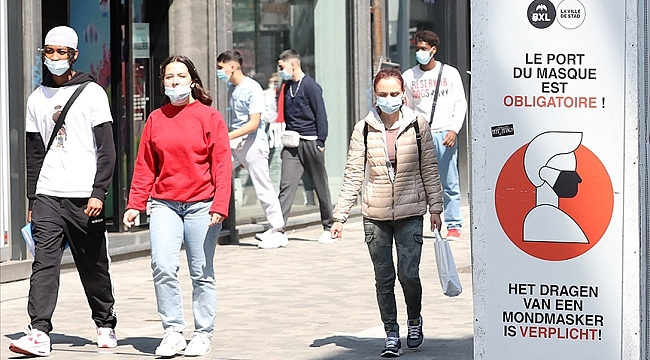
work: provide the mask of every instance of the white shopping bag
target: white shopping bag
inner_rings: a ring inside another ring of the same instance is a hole
[[[438,272],[442,288],[445,295],[452,297],[457,296],[462,292],[462,288],[450,246],[448,242],[442,238],[437,228],[434,231],[436,238],[436,242],[434,243],[434,247]]]

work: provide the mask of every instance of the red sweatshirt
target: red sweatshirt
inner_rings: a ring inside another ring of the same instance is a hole
[[[196,202],[214,198],[210,211],[227,217],[230,202],[232,165],[227,126],[218,111],[197,101],[184,106],[165,105],[151,113],[146,123],[142,134],[130,190],[128,208],[144,211],[149,196],[155,199],[183,202]]]

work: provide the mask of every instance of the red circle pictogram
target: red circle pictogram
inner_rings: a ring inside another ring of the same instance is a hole
[[[588,243],[547,242],[523,241],[524,221],[528,213],[537,206],[536,193],[536,188],[527,177],[524,167],[524,156],[528,143],[514,152],[506,162],[501,170],[497,179],[495,191],[495,208],[499,222],[507,236],[519,249],[532,256],[543,260],[558,261],[572,259],[585,253],[598,243],[608,227],[612,216],[614,203],[613,187],[606,168],[593,152],[581,144],[575,151],[577,166],[576,171],[582,179],[575,197],[569,198],[559,198],[558,208],[572,218],[579,226],[586,236]],[[558,224],[549,223],[544,226],[552,227]]]

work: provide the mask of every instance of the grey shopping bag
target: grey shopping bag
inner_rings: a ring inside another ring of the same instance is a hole
[[[458,296],[462,291],[462,287],[459,278],[455,263],[449,243],[441,237],[441,236],[437,228],[434,231],[436,238],[434,245],[437,266],[439,277],[444,294],[451,297]]]

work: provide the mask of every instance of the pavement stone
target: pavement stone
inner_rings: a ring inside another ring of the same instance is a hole
[[[344,227],[343,239],[333,244],[319,244],[317,240],[323,229],[318,225],[289,231],[290,245],[283,249],[261,250],[256,247],[257,242],[253,237],[242,238],[239,245],[218,246],[215,258],[218,294],[218,308],[211,354],[201,359],[259,360],[274,359],[321,359],[326,360],[377,359],[382,348],[384,333],[376,302],[372,266],[364,240],[361,217],[350,218]],[[118,348],[108,350],[95,348],[95,328],[75,269],[62,272],[58,304],[53,319],[54,329],[51,335],[53,347],[51,359],[132,359],[157,358],[153,353],[162,336],[162,327],[157,313],[149,257],[142,257],[113,263],[111,267],[116,300]],[[464,289],[460,296],[453,298],[443,296],[437,274],[433,244],[433,234],[426,229],[421,266],[425,344],[417,351],[404,350],[403,359],[426,359],[465,360],[473,359],[473,332],[471,262],[469,231],[462,232],[461,240],[450,242]],[[22,330],[29,321],[26,311],[29,280],[0,284],[0,359],[20,359],[25,357],[8,351],[10,341],[22,336]],[[183,290],[187,338],[193,329],[191,311],[191,284],[183,251],[179,276]],[[403,343],[405,348],[406,322],[405,306],[399,283],[396,292]],[[463,209],[465,218],[469,219],[466,205]]]

